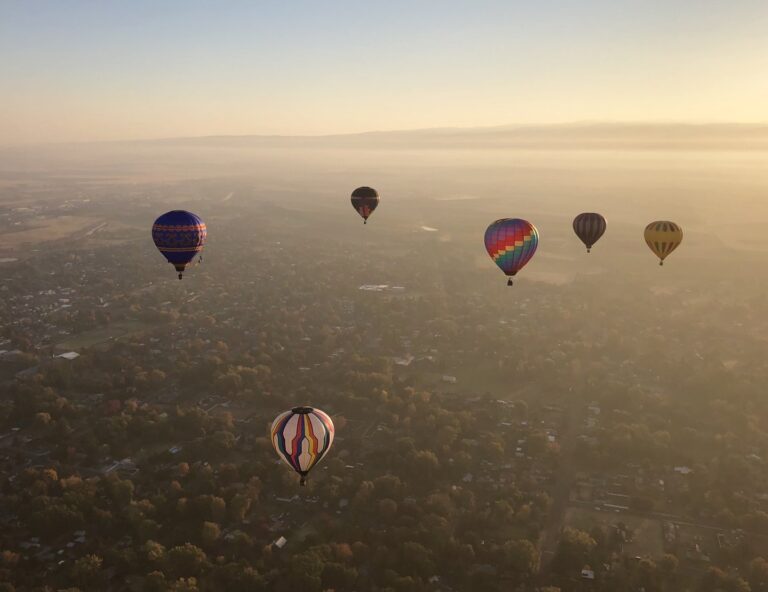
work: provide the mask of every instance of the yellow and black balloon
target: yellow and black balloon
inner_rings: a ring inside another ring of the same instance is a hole
[[[644,233],[644,237],[647,244],[651,251],[659,257],[659,265],[662,265],[667,256],[675,250],[682,243],[683,233],[681,227],[675,223],[670,221],[654,221],[646,226]]]

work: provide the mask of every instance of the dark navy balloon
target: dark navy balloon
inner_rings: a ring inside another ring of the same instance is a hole
[[[580,213],[573,221],[573,227],[574,231],[578,237],[586,246],[587,252],[591,252],[591,248],[604,233],[606,229],[606,220],[601,214],[595,213]]]
[[[179,279],[182,279],[182,274],[186,267],[203,248],[207,234],[205,223],[196,215],[190,212],[182,210],[174,210],[161,215],[154,223],[152,229],[152,237],[157,248],[176,269]]]
[[[377,191],[371,187],[363,186],[355,189],[351,196],[351,203],[355,209],[363,219],[365,224],[368,218],[373,212],[379,204],[379,197]]]

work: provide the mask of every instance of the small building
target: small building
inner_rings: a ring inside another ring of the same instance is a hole
[[[298,500],[299,498],[300,497],[296,494],[289,498],[279,497],[275,496],[275,500],[284,503],[291,503]]]
[[[286,538],[282,536],[281,536],[273,542],[273,546],[278,549],[282,549],[287,543],[288,542]]]
[[[408,354],[402,357],[397,357],[393,358],[394,364],[407,367],[414,361],[415,357],[410,354]]]

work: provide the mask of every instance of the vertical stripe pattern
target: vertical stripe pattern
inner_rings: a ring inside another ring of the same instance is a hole
[[[580,213],[573,221],[573,228],[578,238],[586,245],[588,252],[594,244],[602,237],[606,229],[606,222],[604,217],[597,213]]]
[[[300,475],[304,476],[323,458],[330,448],[334,437],[334,426],[330,417],[323,411],[309,407],[298,407],[281,414],[273,421],[270,432],[273,446],[281,459]]]
[[[659,258],[661,262],[681,244],[683,236],[683,232],[679,225],[673,222],[667,221],[656,221],[647,225],[644,232],[644,237],[647,245]]]

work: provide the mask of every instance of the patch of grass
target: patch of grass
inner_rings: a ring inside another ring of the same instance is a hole
[[[106,327],[83,332],[75,335],[68,336],[65,340],[58,343],[55,348],[58,351],[76,351],[94,346],[112,340],[116,340],[124,337],[142,332],[152,327],[152,324],[134,320],[127,320],[113,323]]]

